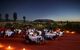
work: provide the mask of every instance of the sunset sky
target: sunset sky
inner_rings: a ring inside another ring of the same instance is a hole
[[[18,18],[18,20],[22,20],[23,18],[21,17],[26,16],[26,20],[30,20],[41,19],[51,19],[57,21],[68,21],[66,20],[73,21],[80,21],[80,1],[78,0],[0,0],[0,12],[2,15],[3,18],[7,12],[8,13],[10,18],[12,18],[13,14],[13,12],[17,12]]]

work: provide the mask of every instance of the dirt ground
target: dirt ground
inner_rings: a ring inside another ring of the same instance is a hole
[[[6,46],[7,48],[9,45],[14,48],[11,50],[23,50],[21,49],[25,48],[25,50],[80,50],[80,34],[67,34],[62,37],[59,37],[59,39],[53,40],[48,40],[44,43],[42,44],[29,44],[25,43],[23,39],[18,39],[14,40],[8,39],[7,38],[3,39],[0,38],[0,44],[4,45],[2,46],[4,47],[0,47],[0,50],[6,50]]]

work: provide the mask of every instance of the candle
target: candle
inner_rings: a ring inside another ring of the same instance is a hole
[[[66,33],[71,33],[68,31],[66,31]]]
[[[72,30],[71,34],[75,34],[74,30],[73,32]]]
[[[13,49],[10,45],[5,49],[8,50],[13,50]]]
[[[0,48],[5,47],[1,44],[0,44]]]
[[[23,50],[26,50],[24,47]]]

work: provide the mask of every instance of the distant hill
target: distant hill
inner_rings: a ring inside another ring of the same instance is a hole
[[[55,22],[53,20],[49,19],[37,19],[32,22]]]

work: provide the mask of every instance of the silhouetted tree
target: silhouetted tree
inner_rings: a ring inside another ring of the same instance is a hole
[[[5,14],[5,21],[9,21],[9,14]]]
[[[23,21],[25,22],[26,21],[26,17],[24,15],[23,17]]]
[[[0,14],[0,21],[2,21],[2,14]]]
[[[15,12],[14,11],[13,16],[14,21],[18,20],[17,19],[17,13]]]

